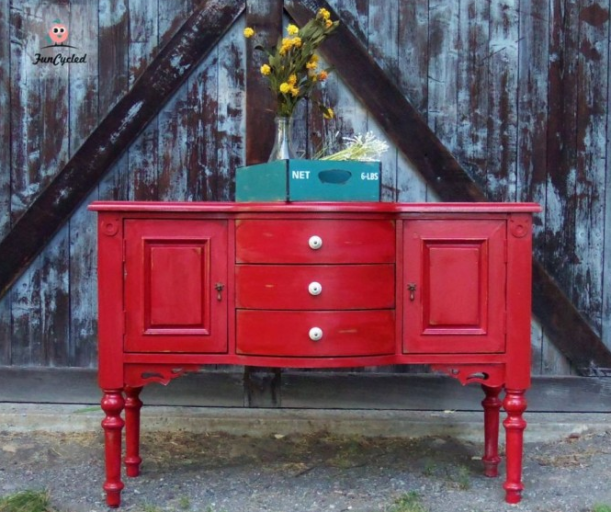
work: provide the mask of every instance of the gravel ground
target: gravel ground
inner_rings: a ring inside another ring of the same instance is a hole
[[[392,507],[396,499],[415,491],[425,512],[591,512],[595,504],[611,504],[611,432],[569,437],[561,442],[526,444],[525,451],[524,480],[526,487],[522,504],[511,506],[503,502],[502,480],[483,477],[480,457],[483,446],[449,438],[391,439],[334,436],[324,433],[305,436],[242,437],[219,434],[164,433],[144,434],[142,438],[143,473],[139,478],[126,480],[121,510],[139,512],[185,511],[202,512],[374,512],[410,512],[415,509]],[[62,512],[107,512],[101,487],[103,480],[103,447],[101,434],[12,434],[0,432],[0,496],[26,489],[49,489],[55,507]]]

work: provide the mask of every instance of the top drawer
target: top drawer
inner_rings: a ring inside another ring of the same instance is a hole
[[[388,263],[395,263],[395,222],[388,220],[245,220],[236,222],[236,263]]]

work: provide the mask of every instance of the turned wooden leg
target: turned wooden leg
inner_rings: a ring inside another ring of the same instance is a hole
[[[101,407],[106,416],[101,422],[105,435],[105,448],[106,480],[103,486],[107,496],[106,500],[109,507],[119,507],[121,499],[121,491],[124,486],[121,480],[121,468],[122,430],[124,422],[121,416],[124,406],[124,400],[121,389],[105,389],[101,403]]]
[[[527,405],[524,395],[525,390],[515,390],[507,389],[503,403],[503,406],[507,413],[507,417],[503,423],[506,431],[506,469],[507,473],[506,480],[504,487],[506,491],[506,502],[514,504],[520,502],[523,486],[521,478],[522,472],[523,438],[523,432],[526,426],[526,422],[523,418],[523,414],[526,409]]]
[[[128,477],[137,477],[140,473],[140,465],[142,460],[139,455],[140,433],[140,410],[143,404],[139,397],[142,387],[132,388],[128,386],[125,390],[126,399],[125,404],[126,445],[126,455],[125,459],[126,473]]]
[[[482,459],[484,466],[484,474],[488,477],[498,477],[498,466],[500,462],[500,458],[498,452],[499,426],[501,401],[499,397],[502,387],[493,387],[482,385],[482,389],[484,390],[486,397],[481,403],[484,410],[484,422],[485,442],[484,455]]]

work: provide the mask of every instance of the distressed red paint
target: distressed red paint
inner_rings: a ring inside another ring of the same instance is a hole
[[[530,385],[530,305],[532,213],[540,210],[534,203],[494,204],[303,203],[299,204],[235,203],[125,203],[97,202],[89,208],[99,212],[99,383],[103,391],[107,502],[110,507],[120,505],[120,481],[122,412],[125,407],[127,476],[139,475],[140,389],[150,382],[167,382],[207,364],[225,364],[272,367],[325,368],[388,365],[428,364],[465,383],[480,383],[484,389],[485,475],[497,476],[500,391],[506,386],[507,477],[504,485],[509,503],[520,501],[525,400],[523,395]]]

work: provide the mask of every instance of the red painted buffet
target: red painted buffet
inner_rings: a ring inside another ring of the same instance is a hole
[[[165,382],[209,364],[221,364],[303,368],[325,368],[426,363],[464,383],[480,383],[484,391],[484,469],[486,476],[498,476],[499,408],[506,410],[506,501],[513,504],[521,501],[525,392],[530,384],[530,334],[532,213],[541,209],[533,203],[439,203],[417,204],[379,203],[185,203],[95,202],[89,208],[98,212],[99,248],[99,383],[103,393],[106,470],[105,488],[108,506],[120,505],[121,481],[122,429],[126,427],[125,473],[131,478],[139,475],[140,390],[150,382]]]

